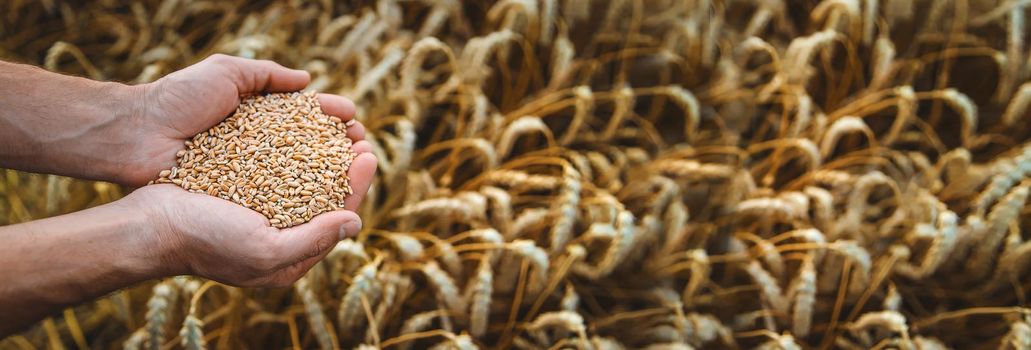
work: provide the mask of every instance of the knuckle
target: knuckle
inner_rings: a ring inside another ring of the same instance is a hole
[[[335,245],[336,241],[326,236],[322,236],[317,238],[312,248],[307,257],[308,258],[312,258],[317,257],[321,255],[330,249]]]
[[[206,60],[217,63],[223,62],[231,59],[231,56],[220,53],[216,53],[208,57]]]

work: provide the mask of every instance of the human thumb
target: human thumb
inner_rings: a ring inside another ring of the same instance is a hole
[[[362,220],[355,212],[341,210],[323,213],[314,217],[310,222],[283,230],[279,233],[283,235],[284,243],[284,253],[288,255],[284,258],[290,261],[301,261],[306,259],[323,255],[335,246],[337,242],[345,238],[356,236],[362,227]]]

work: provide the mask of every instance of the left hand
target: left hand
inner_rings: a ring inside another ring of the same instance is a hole
[[[288,92],[302,90],[310,80],[310,76],[306,71],[289,69],[271,61],[263,60],[254,60],[216,54],[198,63],[168,75],[154,82],[130,87],[139,91],[140,100],[133,117],[138,137],[135,148],[123,157],[123,173],[118,175],[117,182],[134,187],[141,186],[157,178],[159,172],[175,165],[175,154],[185,147],[184,142],[220,122],[234,112],[241,100],[241,96],[269,92]],[[353,119],[356,110],[353,102],[341,96],[319,93],[319,101],[324,113],[338,117],[345,121]],[[348,128],[348,137],[356,143],[364,139],[365,128],[358,122]]]

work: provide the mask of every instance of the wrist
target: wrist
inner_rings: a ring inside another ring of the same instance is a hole
[[[104,169],[105,174],[103,178],[109,181],[130,186],[141,186],[137,173],[147,161],[149,157],[142,149],[147,140],[140,137],[146,134],[147,123],[146,122],[147,94],[149,84],[129,85],[112,82],[105,82],[101,88],[110,98],[111,103],[109,108],[113,117],[111,128],[107,129],[105,134],[116,141],[108,144],[114,148],[106,151],[111,155],[110,160]]]
[[[148,190],[144,188],[136,191],[110,205],[118,206],[118,210],[129,213],[132,218],[127,224],[128,230],[139,240],[134,240],[138,246],[129,248],[139,253],[138,260],[148,278],[157,278],[188,274],[189,270],[185,260],[182,256],[184,245],[180,235],[171,224],[167,212],[145,193],[140,193]]]

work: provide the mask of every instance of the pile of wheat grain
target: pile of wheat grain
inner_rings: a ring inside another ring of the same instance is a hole
[[[177,152],[177,166],[161,172],[153,183],[172,183],[194,193],[204,193],[234,202],[263,214],[273,227],[283,228],[305,223],[322,212],[343,209],[345,197],[352,194],[347,171],[356,154],[350,148],[352,141],[347,136],[347,128],[353,121],[344,122],[337,117],[325,115],[322,111],[316,94],[312,92],[303,94],[295,92],[260,95],[244,98],[234,114],[185,143],[185,149]]]
[[[138,2],[8,2],[0,19],[0,56],[43,64],[51,70],[145,83],[216,52],[273,60],[313,72],[312,90],[343,94],[355,100],[381,169],[360,211],[367,230],[354,240],[344,241],[291,290],[242,290],[182,276],[135,288],[66,312],[2,343],[13,347],[62,343],[133,348],[431,348],[755,348],[1029,348],[1031,309],[1026,307],[1031,249],[1026,202],[1031,186],[1031,154],[1027,110],[1031,97],[1025,2],[1002,0],[865,0],[791,1],[567,0],[312,2],[260,3],[162,0]],[[29,219],[111,199],[111,187],[5,172],[0,203],[9,222]]]

